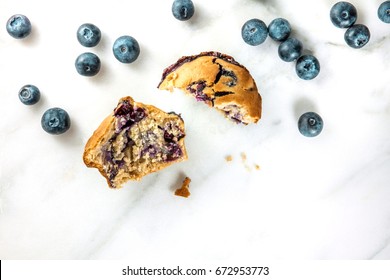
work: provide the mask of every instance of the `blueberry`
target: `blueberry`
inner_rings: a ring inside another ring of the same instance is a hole
[[[101,33],[100,29],[96,26],[92,24],[88,23],[85,23],[80,26],[77,31],[77,38],[80,44],[85,47],[93,47],[97,45],[100,42],[101,38]]]
[[[281,18],[276,18],[278,19],[274,19],[269,25],[268,28],[269,36],[273,39],[277,41],[285,41],[289,36],[291,32],[291,27],[289,22],[285,19]]]
[[[370,38],[370,32],[368,28],[364,25],[360,24],[356,24],[349,28],[345,33],[344,37],[345,41],[350,47],[355,48],[361,48],[367,44],[369,42]]]
[[[283,42],[279,45],[278,52],[279,56],[283,61],[290,62],[295,60],[300,57],[302,52],[303,46],[301,42],[298,39],[294,38],[289,38]]]
[[[172,13],[175,18],[181,21],[185,21],[190,19],[194,14],[195,10],[193,2],[190,0],[175,0],[172,5]]]
[[[40,99],[40,91],[36,86],[32,85],[25,85],[19,90],[19,94],[18,95],[21,102],[26,105],[32,105],[37,103]]]
[[[316,113],[312,112],[308,112],[306,113],[305,113],[299,118],[298,123],[298,128],[300,132],[303,136],[310,137],[314,137],[320,134],[323,129],[323,121],[321,117]]]
[[[355,7],[350,3],[341,1],[333,5],[330,12],[330,18],[332,22],[336,27],[341,28],[346,28],[350,27],[356,22],[357,18],[357,11]]]
[[[135,61],[138,57],[140,53],[140,47],[136,39],[130,36],[121,36],[114,42],[113,47],[113,51],[115,58],[119,61],[123,63],[131,63]]]
[[[13,37],[17,39],[21,39],[26,37],[31,33],[31,29],[32,29],[30,20],[24,15],[18,14],[16,14],[9,18],[6,25],[6,29],[9,34]]]
[[[48,133],[50,134],[57,135],[61,134],[67,131],[70,127],[71,122],[68,113],[64,110],[60,108],[54,107],[56,108],[51,108],[44,112],[44,113],[41,119],[41,125],[44,130]]]
[[[93,76],[97,74],[100,70],[101,63],[99,57],[93,53],[87,52],[78,56],[75,62],[75,66],[78,73],[83,76]]]
[[[250,19],[242,26],[241,33],[243,40],[248,44],[254,46],[262,44],[266,39],[268,35],[268,29],[265,23],[262,21],[258,19]]]
[[[309,80],[313,79],[319,74],[320,70],[320,66],[319,62],[315,56],[311,55],[304,55],[300,57],[299,57],[296,63],[296,72],[299,78],[303,79],[304,80]]]
[[[378,11],[378,16],[380,20],[386,23],[390,23],[390,1],[385,1],[379,6]]]

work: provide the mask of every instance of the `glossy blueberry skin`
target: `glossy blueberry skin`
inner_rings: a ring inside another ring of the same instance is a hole
[[[330,11],[330,18],[332,22],[336,27],[341,28],[346,28],[350,27],[356,22],[357,18],[357,10],[351,3],[342,1],[333,5]]]
[[[318,59],[312,55],[304,55],[300,57],[299,57],[296,63],[296,72],[299,78],[300,78],[304,80],[310,80],[316,78],[320,71],[320,65]]]
[[[66,111],[60,108],[56,107],[49,109],[45,111],[41,119],[41,125],[44,130],[48,133],[50,134],[57,135],[65,133],[70,127],[71,124],[69,115]]]
[[[268,35],[268,29],[266,25],[262,20],[256,19],[251,19],[244,23],[242,27],[241,32],[242,37],[245,43],[250,44],[248,45],[254,46],[262,44],[266,39]]]
[[[140,53],[140,47],[136,39],[130,36],[121,36],[114,42],[113,47],[113,51],[115,58],[119,61],[123,63],[131,63],[135,61],[138,57]]]
[[[37,103],[40,99],[40,91],[36,86],[32,85],[24,85],[19,91],[18,95],[21,102],[26,105],[33,105]]]
[[[291,32],[291,26],[289,22],[286,19],[282,18],[276,18],[269,24],[268,29],[269,35],[273,40],[282,42],[283,41],[284,41],[290,36]]]
[[[323,121],[321,117],[316,113],[314,112],[309,112],[305,113],[299,118],[298,123],[298,128],[300,133],[304,136],[309,137],[313,137],[317,136],[322,132],[323,128]]]
[[[385,1],[379,6],[377,14],[378,14],[379,19],[385,23],[390,23],[390,1]]]
[[[193,2],[190,0],[175,0],[172,5],[172,13],[175,18],[181,21],[185,21],[188,20],[194,15],[195,9]]]
[[[100,71],[101,63],[99,57],[93,53],[87,52],[78,56],[75,62],[75,66],[78,73],[83,76],[95,76]]]
[[[347,45],[351,47],[356,49],[364,47],[369,41],[370,39],[370,32],[368,28],[364,25],[360,24],[356,24],[349,28],[345,33],[344,38]]]
[[[9,18],[6,25],[6,29],[10,36],[17,39],[22,39],[28,36],[31,32],[32,27],[30,21],[25,15],[17,14]]]
[[[303,46],[301,42],[298,39],[294,38],[289,38],[283,42],[279,45],[278,52],[279,56],[282,60],[287,62],[291,62],[295,60],[300,57],[302,52]]]
[[[85,23],[80,26],[77,31],[77,38],[80,44],[85,47],[94,47],[100,42],[101,38],[101,33],[100,29],[96,26],[92,24],[88,23]]]

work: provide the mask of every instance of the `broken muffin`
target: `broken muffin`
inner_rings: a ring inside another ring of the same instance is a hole
[[[165,69],[163,73],[161,81],[158,86],[159,89],[172,91],[175,88],[180,89],[193,96],[197,101],[201,101],[223,113],[229,119],[237,123],[249,124],[250,123],[257,123],[261,117],[262,107],[262,100],[254,80],[248,70],[242,65],[237,62],[230,56],[217,52],[203,52],[197,55],[182,57],[175,63]]]
[[[167,113],[151,105],[147,105],[136,102],[130,97],[123,97],[119,102],[117,106],[109,116],[104,120],[93,134],[86,144],[83,156],[83,160],[87,167],[97,168],[106,179],[110,188],[120,188],[123,184],[129,180],[140,180],[143,176],[160,170],[174,163],[188,159],[184,143],[185,133],[184,122],[180,115],[172,112]]]

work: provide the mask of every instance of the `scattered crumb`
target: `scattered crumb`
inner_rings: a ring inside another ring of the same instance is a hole
[[[241,154],[241,158],[244,163],[245,163],[247,159],[247,155],[243,152]]]
[[[225,159],[228,163],[229,162],[233,161],[233,157],[230,155],[229,155],[225,157]]]
[[[240,157],[241,155],[241,160],[243,165],[248,172],[251,172],[253,167],[256,170],[260,170],[260,165],[255,163],[252,164],[254,165],[249,165],[247,161],[247,154],[245,152],[241,152]],[[227,155],[225,158],[226,162],[230,162],[233,161],[233,156],[231,155]]]
[[[181,187],[178,190],[177,188],[174,194],[178,196],[181,196],[187,198],[190,196],[189,185],[191,181],[192,180],[188,177],[186,177],[183,182]]]

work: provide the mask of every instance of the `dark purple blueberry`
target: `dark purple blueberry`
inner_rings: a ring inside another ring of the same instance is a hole
[[[145,110],[141,108],[134,108],[129,102],[125,101],[122,102],[122,103],[118,105],[114,112],[114,116],[118,119],[117,123],[116,132],[118,133],[122,130],[129,127],[145,118],[146,114]]]
[[[136,108],[130,113],[130,117],[134,122],[138,122],[142,120],[145,116],[146,115],[144,109],[140,108]]]
[[[160,128],[162,129],[164,133],[163,135],[166,142],[170,142],[177,141],[181,139],[185,136],[184,132],[176,125],[171,123],[172,122],[169,122],[165,124],[164,128]]]
[[[173,161],[179,159],[182,155],[183,154],[181,149],[179,145],[175,142],[168,142],[166,146],[165,145],[166,153],[166,160],[169,161]]]
[[[215,84],[217,84],[220,80],[222,76],[228,77],[230,78],[229,81],[225,82],[226,83],[223,83],[229,87],[234,87],[237,83],[237,77],[233,71],[228,70],[224,68],[223,67],[222,65],[218,64],[220,69],[216,76],[214,83]]]
[[[193,84],[187,87],[187,89],[190,93],[194,95],[197,101],[201,101],[206,102],[211,101],[211,98],[204,93],[203,90],[207,87],[206,82],[202,81],[194,83]]]

